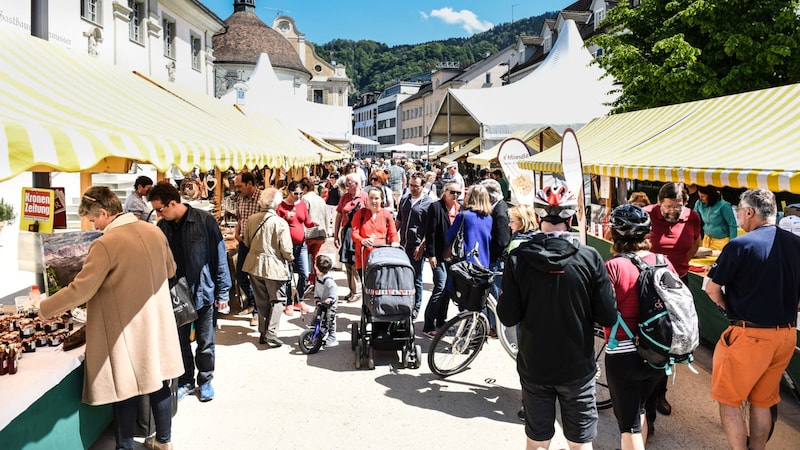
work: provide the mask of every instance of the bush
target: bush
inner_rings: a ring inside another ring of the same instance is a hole
[[[12,205],[7,203],[0,197],[0,221],[13,221],[16,217],[14,210]]]

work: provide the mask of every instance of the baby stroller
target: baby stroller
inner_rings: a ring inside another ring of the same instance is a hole
[[[375,369],[373,350],[402,350],[401,364],[403,368],[409,367],[418,368],[421,360],[421,346],[415,345],[412,315],[415,297],[414,270],[404,250],[388,246],[375,248],[369,255],[365,269],[362,273],[363,302],[360,323],[352,324],[352,347],[355,352],[355,367],[359,370],[365,358],[369,369]]]

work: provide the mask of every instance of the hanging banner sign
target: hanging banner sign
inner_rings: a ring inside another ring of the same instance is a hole
[[[55,191],[51,189],[35,188],[22,188],[22,210],[20,216],[20,230],[43,233],[52,233],[54,224],[55,198]]]
[[[532,205],[536,192],[533,172],[521,169],[517,163],[521,160],[529,157],[534,153],[522,140],[515,138],[507,138],[501,144],[498,153],[498,160],[508,182],[511,193],[512,201],[518,205]]]
[[[567,128],[564,132],[561,144],[561,161],[567,187],[577,196],[579,207],[577,213],[578,227],[580,235],[581,243],[586,244],[586,221],[584,203],[585,205],[583,190],[584,185],[583,178],[583,170],[580,149],[577,138],[574,132],[571,128]]]

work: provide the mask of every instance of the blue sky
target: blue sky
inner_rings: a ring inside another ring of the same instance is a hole
[[[278,13],[293,17],[299,30],[305,34],[307,40],[321,45],[337,38],[356,40],[367,39],[385,43],[391,46],[402,44],[413,44],[455,37],[468,37],[488,29],[497,24],[512,22],[512,10],[515,19],[538,15],[547,11],[558,11],[571,4],[575,0],[427,0],[408,0],[399,2],[382,0],[293,0],[272,1],[256,0],[256,14],[270,27]],[[200,0],[223,20],[233,13],[233,0]]]

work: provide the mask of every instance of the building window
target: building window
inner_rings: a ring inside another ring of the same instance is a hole
[[[137,0],[128,0],[128,6],[131,10],[129,17],[129,39],[139,43],[143,43],[143,21],[145,16],[144,9],[144,3]]]
[[[163,33],[164,56],[171,59],[175,59],[175,41],[176,23],[172,19],[164,18],[162,23]]]
[[[637,7],[641,5],[641,0],[631,0],[631,6],[633,7]]]
[[[97,24],[100,24],[101,16],[100,12],[101,4],[98,0],[81,0],[81,16],[82,18]]]
[[[594,13],[595,17],[595,29],[599,29],[601,27],[601,23],[605,18],[606,14],[606,10],[605,9],[602,9],[598,10]]]
[[[550,51],[552,43],[551,44],[552,38],[552,36],[548,36],[543,39],[543,48],[545,53]]]
[[[323,102],[323,90],[319,89],[315,89],[313,92],[313,102],[315,103],[322,104]]]
[[[201,52],[202,48],[201,43],[201,39],[195,35],[191,35],[191,41],[192,63],[192,68],[199,71],[201,70]]]
[[[491,73],[489,72],[488,71],[485,75],[485,84],[491,84]]]

